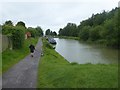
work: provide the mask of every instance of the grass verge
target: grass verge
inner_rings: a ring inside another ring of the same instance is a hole
[[[2,72],[2,53],[0,51],[0,76]]]
[[[22,49],[15,50],[11,50],[7,49],[6,51],[2,52],[2,73],[4,73],[6,71],[15,64],[17,63],[27,55],[29,54],[29,47],[30,43],[34,44],[35,46],[36,42],[37,44],[38,38],[32,38],[25,40],[25,41],[24,45]]]
[[[111,65],[97,64],[79,64],[72,62],[74,63],[69,63],[60,55],[55,51],[54,50],[47,47],[46,48],[46,44],[47,42],[43,40],[43,45],[44,55],[41,59],[39,64],[38,75],[38,88],[117,88],[118,86],[118,67],[117,65],[109,64]]]

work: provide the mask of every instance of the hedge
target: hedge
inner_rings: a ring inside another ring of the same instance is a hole
[[[18,26],[14,27],[14,32],[12,34],[12,41],[13,49],[19,49],[23,47],[25,38],[25,32],[24,28],[20,27],[16,27]]]

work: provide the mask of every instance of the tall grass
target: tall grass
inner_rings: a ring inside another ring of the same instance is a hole
[[[2,72],[2,53],[0,51],[0,76]]]

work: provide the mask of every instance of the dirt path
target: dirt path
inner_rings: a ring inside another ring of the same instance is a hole
[[[40,38],[36,46],[37,51],[35,51],[34,56],[35,57],[31,57],[30,55],[27,56],[22,60],[11,68],[5,73],[4,74],[2,77],[2,88],[36,88],[37,86],[37,73],[38,65],[40,57],[40,53],[42,49],[41,50],[42,42]]]

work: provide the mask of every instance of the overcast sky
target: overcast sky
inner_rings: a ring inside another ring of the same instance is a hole
[[[0,18],[3,18],[0,20],[0,24],[2,24],[7,20],[11,20],[15,24],[19,21],[24,21],[27,27],[33,26],[31,27],[41,26],[41,28],[45,31],[46,29],[50,29],[53,31],[59,32],[57,31],[61,28],[62,28],[68,24],[66,23],[75,23],[78,25],[79,25],[81,21],[86,19],[90,17],[94,12],[94,14],[102,12],[103,10],[108,11],[109,11],[118,6],[118,1],[120,0],[21,0],[16,2],[15,0],[2,0],[0,3]]]

